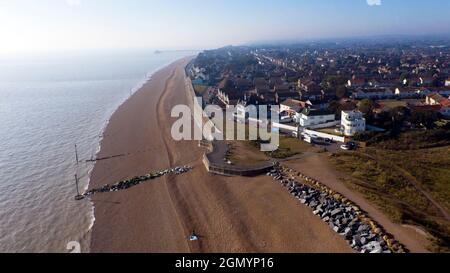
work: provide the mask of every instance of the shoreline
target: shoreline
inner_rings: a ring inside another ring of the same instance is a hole
[[[170,136],[170,125],[175,120],[169,116],[173,105],[183,104],[190,105],[186,90],[186,84],[184,68],[190,58],[184,58],[154,73],[151,79],[138,91],[116,110],[107,126],[98,156],[102,157],[112,154],[130,153],[130,156],[97,162],[91,175],[90,189],[99,187],[156,170],[189,164],[194,168],[191,172],[178,176],[167,176],[123,191],[100,194],[93,197],[95,221],[92,231],[90,249],[92,253],[111,252],[165,253],[170,252],[186,253],[233,252],[295,252],[308,253],[339,252],[351,252],[350,248],[343,239],[336,234],[325,224],[310,213],[309,208],[300,206],[285,192],[266,177],[247,178],[237,177],[218,177],[207,173],[201,160],[203,153],[196,141],[175,142]],[[202,238],[199,242],[189,242],[187,238],[194,229]]]
[[[173,65],[177,62],[185,58],[181,58],[172,62],[169,62],[157,68],[153,71],[148,73],[146,77],[130,90],[131,94],[116,108],[108,119],[105,123],[101,131],[101,137],[98,144],[96,153],[95,154],[95,158],[98,158],[102,153],[108,153],[103,148],[103,143],[108,134],[107,133],[111,123],[111,121],[120,109],[126,105],[138,92],[142,92],[142,89],[154,79],[155,74],[159,73]],[[94,200],[88,200],[92,205],[92,209],[93,213],[92,217],[92,221],[89,226],[90,226],[87,236],[89,236],[89,240],[88,251],[92,253],[92,241],[93,231],[97,224],[96,214],[97,208],[99,204]],[[98,167],[98,163],[97,161],[89,171],[89,175],[88,182],[85,188],[85,192],[94,188],[99,185],[98,181],[92,181],[94,172]]]
[[[118,104],[118,106],[113,109],[112,113],[109,117],[104,123],[100,130],[98,143],[97,143],[94,155],[94,158],[98,158],[99,153],[101,152],[102,146],[102,142],[105,137],[105,133],[110,123],[111,119],[114,114],[122,105],[126,104],[129,99],[137,92],[145,86],[152,78],[155,73],[165,68],[174,62],[168,62],[160,66],[147,73],[135,86],[130,89],[130,95]],[[89,253],[91,249],[91,242],[92,230],[95,224],[96,219],[95,216],[95,205],[93,201],[89,200],[91,209],[89,212],[89,216],[90,220],[88,223],[88,227],[86,231],[82,237],[82,241],[86,241],[87,245],[83,246],[84,250]],[[92,173],[94,171],[96,163],[91,166],[92,167],[87,167],[87,181],[83,187],[82,192],[86,192],[91,189],[91,185]]]

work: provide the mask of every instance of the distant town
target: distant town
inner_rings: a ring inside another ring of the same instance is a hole
[[[450,41],[429,39],[383,40],[373,40],[367,40],[258,46],[232,46],[202,52],[187,66],[186,71],[196,95],[203,98],[204,104],[218,105],[225,111],[232,109],[236,123],[252,124],[247,107],[253,105],[277,106],[278,121],[271,123],[271,129],[281,133],[280,147],[276,152],[261,154],[255,149],[257,141],[216,141],[208,147],[215,152],[205,156],[206,167],[211,173],[230,175],[250,173],[255,174],[259,167],[262,172],[267,169],[267,162],[283,162],[283,166],[316,178],[324,177],[323,184],[335,189],[342,182],[345,186],[346,196],[355,199],[354,194],[361,194],[397,223],[411,226],[424,233],[431,243],[427,248],[432,251],[448,251],[450,236],[448,212],[450,191],[448,187],[448,173],[450,137]],[[357,251],[378,251],[382,247],[368,248],[359,243],[360,234],[347,238],[350,245]],[[294,194],[298,194],[295,187],[283,180],[283,175],[272,174]],[[329,223],[331,228],[340,231],[347,227],[338,221]],[[403,252],[403,247],[389,245],[389,249],[399,252]],[[395,236],[405,243],[409,238],[401,238],[403,233],[399,231]],[[298,196],[302,203],[310,202]],[[313,206],[314,214],[321,211]],[[322,219],[327,222],[326,211]]]
[[[324,43],[284,46],[248,47],[228,47],[201,53],[190,68],[191,77],[197,93],[202,95],[207,102],[213,102],[221,105],[224,109],[228,106],[266,105],[280,105],[280,122],[310,129],[334,128],[337,134],[350,137],[368,132],[399,131],[434,128],[437,121],[450,117],[450,47],[443,45],[426,43],[420,44],[414,43],[396,44],[361,43],[351,44]]]

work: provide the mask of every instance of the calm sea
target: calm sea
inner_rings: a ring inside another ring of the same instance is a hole
[[[152,51],[140,52],[81,53],[66,55],[49,55],[0,58],[0,252],[67,252],[67,244],[72,241],[80,242],[83,252],[89,251],[90,231],[94,221],[92,203],[74,201],[75,190],[74,175],[76,171],[81,178],[80,188],[84,190],[89,182],[89,174],[94,165],[83,163],[77,169],[75,161],[74,144],[78,145],[80,159],[91,159],[98,151],[102,133],[112,113],[135,91],[143,84],[154,71],[182,57],[195,54],[195,52],[181,51],[156,54]]]

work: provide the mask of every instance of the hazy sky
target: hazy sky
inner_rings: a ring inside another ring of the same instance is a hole
[[[208,0],[0,0],[0,53],[24,51],[130,48],[193,48],[200,49],[253,41],[304,38],[341,37],[386,34],[417,34],[450,32],[450,1],[445,0]]]

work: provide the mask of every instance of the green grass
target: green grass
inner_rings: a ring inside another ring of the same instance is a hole
[[[334,128],[328,128],[320,129],[317,131],[332,135],[337,136],[343,136],[343,134],[335,132],[335,128],[336,130],[335,126]]]
[[[286,159],[298,155],[308,151],[314,150],[314,148],[309,144],[305,142],[295,138],[290,137],[280,136],[280,141],[278,150],[271,152],[266,152],[265,154],[270,157],[276,159]],[[251,145],[255,147],[260,147],[260,142],[256,141],[251,141]]]
[[[269,159],[265,154],[260,151],[259,147],[254,146],[251,142],[247,141],[232,141],[232,147],[229,152],[230,152],[229,160],[235,165],[244,166],[255,166],[259,165],[268,161]]]
[[[407,102],[403,101],[395,100],[386,100],[384,101],[378,101],[378,103],[383,105],[391,109],[398,107],[405,107],[407,106]]]
[[[194,85],[193,88],[194,86],[194,91],[197,96],[202,96],[204,93],[209,87],[210,86],[200,85]]]
[[[312,146],[309,144],[296,138],[280,136],[280,148],[283,149],[289,149],[293,152],[297,154],[300,154],[308,151],[312,149]]]

